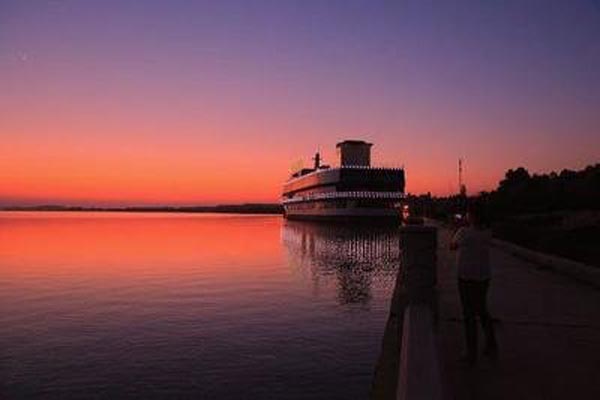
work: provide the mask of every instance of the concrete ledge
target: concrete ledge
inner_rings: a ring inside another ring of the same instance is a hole
[[[432,225],[404,225],[400,227],[400,231],[402,232],[415,233],[419,233],[430,234],[436,230],[436,227]]]
[[[442,382],[434,332],[434,324],[431,310],[427,305],[419,304],[412,304],[407,307],[404,314],[399,374],[397,393],[397,400],[405,400],[424,399],[433,400],[442,399]]]
[[[580,281],[588,283],[600,289],[600,268],[592,266],[560,257],[539,252],[525,248],[515,244],[497,239],[494,239],[491,244],[515,256],[529,261]]]

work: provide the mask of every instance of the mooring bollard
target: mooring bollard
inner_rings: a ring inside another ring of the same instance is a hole
[[[401,279],[408,298],[408,303],[431,303],[437,281],[437,228],[429,226],[405,226],[401,228],[400,235],[401,263]]]

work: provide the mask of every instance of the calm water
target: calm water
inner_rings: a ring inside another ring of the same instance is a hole
[[[340,399],[367,398],[379,350],[399,258],[396,232],[284,222],[279,216],[237,216],[215,215],[95,213],[0,213],[0,398],[79,398],[310,399]]]

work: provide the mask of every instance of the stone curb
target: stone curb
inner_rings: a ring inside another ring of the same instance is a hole
[[[492,245],[513,255],[541,266],[561,274],[592,285],[600,289],[600,268],[592,266],[560,257],[539,252],[525,248],[515,244],[498,239],[492,239]]]
[[[438,351],[435,340],[433,316],[429,306],[422,304],[414,304],[408,306],[404,314],[404,318],[400,357],[400,365],[396,400],[411,400],[416,399],[439,400],[443,399],[442,381],[438,356]]]

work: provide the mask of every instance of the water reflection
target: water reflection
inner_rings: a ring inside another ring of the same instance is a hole
[[[395,279],[400,257],[398,234],[397,228],[323,224],[297,221],[286,221],[282,227],[282,241],[288,252],[289,264],[302,271],[308,271],[316,289],[319,290],[321,278],[335,276],[337,285],[337,296],[340,304],[367,304],[371,298],[371,289],[374,279]]]
[[[240,399],[330,399],[367,398],[388,312],[398,255],[394,233],[377,230],[353,229],[296,223],[286,225],[279,216],[259,216],[110,213],[0,213],[0,399],[41,398],[45,399],[96,398],[142,399],[165,398]]]

